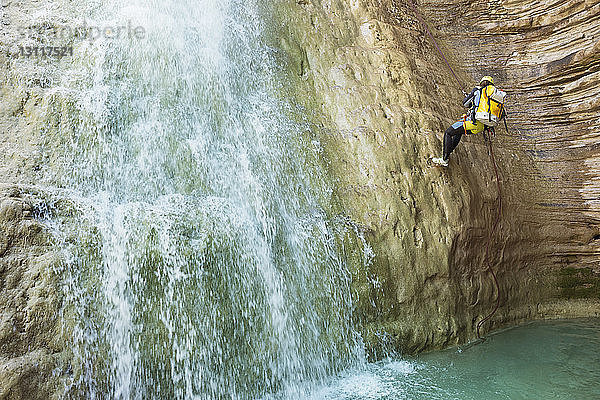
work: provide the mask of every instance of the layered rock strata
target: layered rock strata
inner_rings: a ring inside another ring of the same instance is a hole
[[[295,16],[282,29],[289,51],[299,59],[297,72],[313,89],[320,115],[324,115],[330,130],[323,138],[331,174],[338,180],[336,195],[342,210],[363,229],[375,256],[367,270],[353,271],[358,318],[364,328],[364,336],[374,352],[387,347],[413,352],[462,342],[474,338],[477,322],[493,310],[497,294],[488,266],[498,274],[500,309],[481,332],[526,319],[544,317],[598,315],[598,229],[596,208],[597,177],[593,167],[598,154],[593,141],[598,122],[598,85],[597,6],[580,2],[564,2],[554,5],[561,13],[544,18],[541,5],[532,1],[529,7],[501,1],[488,4],[461,2],[422,2],[413,7],[410,1],[303,1],[290,6],[285,15]],[[491,232],[499,206],[494,169],[482,135],[463,138],[446,171],[431,167],[427,158],[440,155],[442,132],[462,114],[460,89],[469,90],[483,74],[495,75],[498,85],[508,91],[509,133],[500,127],[493,141],[501,188],[502,209],[500,227]],[[461,81],[456,82],[416,14],[422,14]],[[488,260],[485,249],[489,239],[491,245]]]

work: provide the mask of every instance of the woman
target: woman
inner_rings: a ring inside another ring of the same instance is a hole
[[[491,76],[484,76],[480,81],[480,85],[475,87],[463,100],[463,106],[470,108],[468,115],[463,115],[463,118],[446,129],[443,140],[443,158],[433,158],[432,162],[443,167],[447,167],[450,154],[458,145],[463,134],[475,134],[484,131],[484,124],[475,119],[475,111],[479,105],[481,94],[481,90],[487,86],[495,84]]]

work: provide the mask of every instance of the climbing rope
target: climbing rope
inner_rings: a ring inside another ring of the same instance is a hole
[[[437,42],[428,27],[428,26],[417,9],[415,5],[412,0],[408,0],[415,13],[417,17],[421,23],[425,28],[428,35],[431,39],[434,45],[448,67],[462,92],[465,96],[467,94],[464,90],[463,86],[461,82],[453,69],[446,58],[443,52],[438,45]]]
[[[484,136],[489,146],[489,152],[495,175],[498,193],[497,197],[498,207],[498,212],[487,241],[484,261],[487,261],[489,257],[490,244],[500,220],[502,209],[502,199],[501,188],[497,164],[494,156],[492,144],[492,136],[495,132],[493,127],[487,127],[484,131]],[[413,0],[408,0],[417,18],[424,27],[438,52],[441,56],[448,67],[462,92],[466,95],[462,84],[444,54],[421,15],[414,4]],[[500,288],[497,277],[491,263],[488,263],[488,269],[492,275],[496,290],[497,295],[495,307],[491,313],[478,322],[477,327],[477,337],[481,340],[480,331],[481,326],[493,316],[499,308],[500,302]],[[508,129],[505,122],[505,127]]]
[[[490,157],[494,170],[497,187],[497,199],[498,205],[497,210],[497,215],[487,240],[484,262],[487,262],[489,256],[490,244],[500,220],[502,209],[502,195],[497,164],[494,157],[492,142],[492,136],[495,134],[494,127],[487,127],[484,131],[484,137],[488,144]],[[491,313],[478,322],[476,330],[478,339],[481,339],[480,330],[481,326],[493,316],[499,308],[500,302],[500,288],[497,277],[492,266],[492,262],[488,262],[488,268],[493,278],[497,294],[495,306]]]

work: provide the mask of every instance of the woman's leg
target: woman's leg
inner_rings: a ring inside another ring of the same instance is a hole
[[[447,161],[451,153],[456,147],[459,143],[462,136],[465,132],[462,121],[458,121],[451,126],[447,128],[444,135],[443,146],[443,159]]]

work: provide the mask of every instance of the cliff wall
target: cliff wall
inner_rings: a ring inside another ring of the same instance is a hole
[[[284,15],[294,15],[291,23],[282,22],[283,37],[294,44],[289,51],[300,59],[298,73],[314,90],[318,111],[325,116],[331,129],[323,138],[330,170],[338,182],[336,193],[341,208],[364,232],[374,251],[374,259],[367,271],[354,271],[357,316],[364,328],[364,336],[375,353],[386,346],[408,352],[441,347],[475,338],[476,324],[494,308],[497,293],[487,266],[496,270],[500,285],[500,309],[481,332],[527,319],[563,316],[599,315],[599,291],[596,148],[595,139],[598,135],[598,6],[590,2],[522,3],[501,1],[488,4],[472,2],[420,2],[415,8],[424,17],[467,92],[482,75],[493,74],[498,86],[508,91],[509,131],[499,127],[492,144],[499,170],[502,206],[501,222],[494,233],[491,229],[499,206],[495,174],[482,135],[464,136],[447,169],[432,168],[427,159],[440,155],[443,130],[462,115],[460,88],[435,48],[410,1],[347,1],[300,1],[291,5]],[[488,237],[491,242],[490,259],[484,260]],[[552,16],[543,13],[549,5],[553,11]]]

